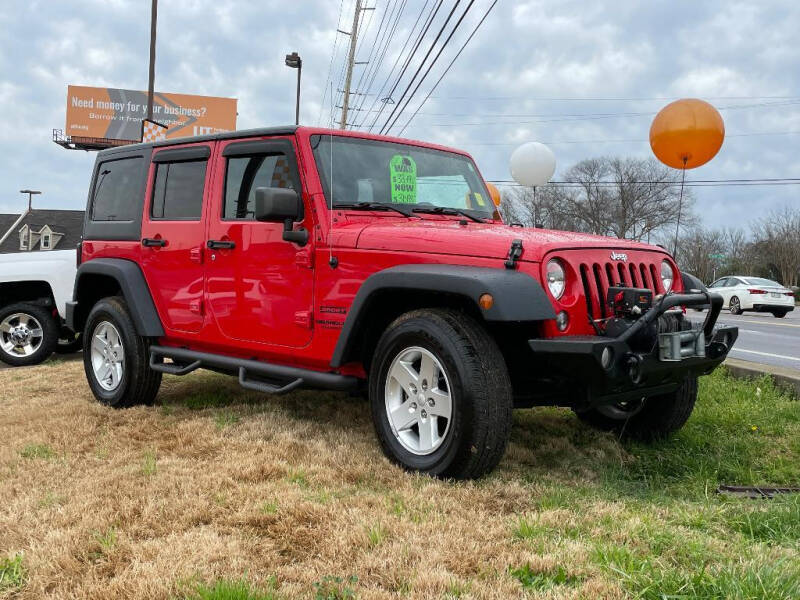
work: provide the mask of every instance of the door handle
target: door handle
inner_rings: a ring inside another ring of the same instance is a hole
[[[236,246],[235,242],[231,241],[212,240],[208,240],[207,245],[208,248],[213,250],[222,249],[234,249]]]
[[[141,241],[142,246],[147,247],[165,247],[167,244],[167,240],[162,239],[158,238],[143,238]]]

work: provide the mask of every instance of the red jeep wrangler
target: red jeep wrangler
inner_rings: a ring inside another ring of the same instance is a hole
[[[499,464],[509,437],[512,407],[567,405],[589,424],[645,438],[661,437],[682,427],[697,400],[697,376],[711,372],[726,356],[738,333],[736,327],[714,327],[723,301],[690,275],[680,273],[669,253],[656,246],[581,234],[503,225],[474,162],[466,153],[418,142],[324,129],[284,126],[109,149],[98,154],[89,193],[81,260],[67,322],[74,331],[83,331],[85,372],[97,400],[115,408],[154,401],[163,373],[183,376],[201,367],[237,375],[243,387],[274,395],[303,387],[337,390],[367,389],[377,436],[387,456],[404,467],[444,477],[479,477]],[[683,315],[686,307],[709,306],[705,326],[693,329]]]

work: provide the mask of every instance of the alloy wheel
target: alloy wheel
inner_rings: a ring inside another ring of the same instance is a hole
[[[90,351],[91,363],[96,380],[105,391],[112,392],[118,388],[122,380],[124,372],[124,349],[122,339],[117,329],[111,322],[102,321],[96,326],[92,335]]]
[[[417,455],[427,455],[436,451],[445,440],[452,421],[452,406],[451,387],[446,373],[440,362],[433,353],[424,348],[413,346],[399,352],[389,367],[385,387],[385,402],[386,414],[392,431],[398,442],[408,451]]]

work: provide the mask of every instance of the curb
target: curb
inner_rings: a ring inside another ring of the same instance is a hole
[[[756,378],[766,375],[771,376],[777,386],[787,390],[795,395],[795,397],[800,398],[800,371],[791,369],[784,367],[761,364],[732,358],[728,358],[722,363],[731,375],[737,378],[744,378],[749,379]]]

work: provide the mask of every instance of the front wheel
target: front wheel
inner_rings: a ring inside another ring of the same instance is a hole
[[[84,367],[89,385],[97,401],[115,408],[121,408],[139,404],[151,404],[158,392],[163,375],[148,368],[150,339],[138,335],[124,299],[119,297],[110,297],[99,301],[90,312],[83,335]]]
[[[453,310],[425,309],[404,314],[389,326],[378,342],[370,370],[369,393],[372,415],[378,438],[387,457],[404,468],[440,477],[477,478],[491,471],[503,456],[510,434],[512,406],[512,389],[506,365],[497,345],[485,329],[468,316]]]
[[[596,428],[606,431],[612,431],[621,435],[645,441],[654,441],[666,438],[683,427],[692,413],[697,398],[698,388],[697,377],[690,376],[685,379],[677,390],[668,394],[642,398],[637,400],[602,406],[584,411],[576,411],[577,417]]]
[[[57,343],[58,335],[58,326],[51,312],[44,307],[32,304],[21,303],[11,305],[0,309],[0,360],[12,366],[30,366],[39,364],[51,356]]]

